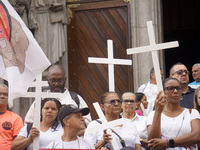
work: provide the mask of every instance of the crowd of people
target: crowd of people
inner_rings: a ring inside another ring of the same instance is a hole
[[[34,127],[34,101],[24,119],[26,125],[23,125],[22,118],[8,109],[8,88],[5,84],[0,84],[0,143],[1,149],[8,150],[21,150],[25,149],[29,150],[33,150],[33,139],[39,136],[40,142],[39,148],[58,149],[90,149],[113,150],[114,148],[111,142],[114,138],[120,150],[130,149],[142,150],[149,149],[180,149],[185,150],[193,149],[197,150],[200,145],[200,87],[193,89],[188,85],[199,85],[200,79],[200,64],[194,64],[192,68],[192,76],[195,81],[189,84],[189,72],[186,66],[181,63],[176,63],[169,69],[169,78],[163,79],[162,70],[160,71],[163,82],[163,91],[158,91],[157,89],[154,69],[150,69],[150,81],[140,86],[137,93],[126,91],[120,96],[118,93],[111,91],[103,93],[100,98],[100,106],[108,122],[113,122],[122,119],[121,125],[113,126],[110,133],[110,129],[99,130],[91,132],[92,129],[101,127],[103,119],[92,120],[88,106],[82,97],[76,93],[69,91],[65,86],[66,77],[63,67],[57,64],[50,66],[48,70],[47,79],[50,90],[46,92],[58,92],[63,94],[62,99],[46,98],[41,101],[41,107],[40,130]]]

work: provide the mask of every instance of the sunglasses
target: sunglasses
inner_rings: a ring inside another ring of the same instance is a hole
[[[171,93],[174,92],[175,88],[178,92],[182,92],[182,87],[180,86],[172,87],[174,86],[168,86],[170,87],[165,87],[164,90],[166,90]]]
[[[105,103],[112,104],[110,105],[115,105],[116,101],[119,105],[120,104],[123,102],[120,100],[111,100],[107,102],[103,102]]]
[[[179,75],[183,75],[184,72],[187,76],[188,74],[189,76],[190,72],[186,70],[179,70],[175,72],[170,75],[174,75],[175,73]]]
[[[130,102],[132,104],[137,102],[137,100],[123,100],[124,103],[128,104]]]

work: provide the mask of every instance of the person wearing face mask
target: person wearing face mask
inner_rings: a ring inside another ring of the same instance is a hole
[[[181,106],[187,108],[194,108],[193,104],[193,100],[194,94],[195,89],[194,89],[189,86],[188,87],[189,80],[189,76],[190,72],[188,71],[186,66],[182,63],[178,62],[179,63],[174,64],[171,68],[169,72],[170,76],[169,77],[175,78],[180,82],[182,89],[182,95],[181,93],[182,97],[180,103]]]

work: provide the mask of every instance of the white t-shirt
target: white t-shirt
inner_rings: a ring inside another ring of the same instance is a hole
[[[134,126],[129,122],[125,122],[122,127],[115,127],[111,128],[125,141],[126,146],[130,146],[135,148],[135,144],[140,144],[139,136],[138,135],[135,126]],[[94,120],[88,126],[86,130],[84,135],[84,139],[89,142],[89,143],[94,145],[96,144],[103,139],[103,131],[96,132],[92,132],[92,134],[89,130],[92,128],[98,128],[99,124],[100,126],[101,124]],[[119,137],[114,133],[113,132],[113,136],[116,140],[118,144],[119,148],[122,148],[122,146],[120,142]]]
[[[85,141],[82,137],[78,137],[77,135],[77,140],[68,142],[62,141],[61,137],[55,140],[48,145],[47,148],[53,148],[68,149],[95,149],[94,146],[89,145],[87,141]]]
[[[69,89],[65,89],[65,92],[63,93],[63,97],[58,100],[62,103],[61,104],[65,105],[72,104],[78,107],[76,103],[72,98],[68,90]],[[34,109],[35,101],[34,101],[28,111],[25,117],[25,123],[28,122],[33,122],[34,120]],[[80,95],[78,95],[79,101],[80,101],[79,108],[83,108],[87,107],[88,109],[88,105],[86,103]],[[88,115],[84,116],[86,125],[90,123],[88,122],[91,122],[91,117],[90,112]],[[51,91],[46,91],[49,92]]]
[[[39,148],[46,148],[48,144],[55,140],[56,139],[62,136],[64,132],[62,127],[60,123],[54,132],[53,129],[49,128],[50,129],[45,132],[40,131],[40,143]],[[27,123],[21,130],[19,134],[17,135],[20,136],[27,137]],[[33,143],[30,143],[28,147],[27,146],[27,150],[32,150],[33,148]]]
[[[191,121],[195,119],[200,119],[200,116],[198,111],[194,109],[193,108],[191,113],[190,115],[189,109],[185,109],[179,116],[172,118],[173,117],[169,117],[162,113],[161,116],[161,139],[172,139],[176,137],[178,137],[191,132]],[[155,111],[154,111],[149,114],[147,122],[147,125],[151,125],[153,120],[153,118]],[[189,147],[182,147],[181,146],[182,150],[188,149],[194,149],[198,150],[198,149],[197,145],[193,145]],[[168,150],[173,149],[181,149],[178,147],[174,147],[176,148],[167,148]]]

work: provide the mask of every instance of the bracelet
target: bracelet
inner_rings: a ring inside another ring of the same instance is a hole
[[[166,138],[167,146],[170,147],[169,142],[168,138],[167,140]]]

